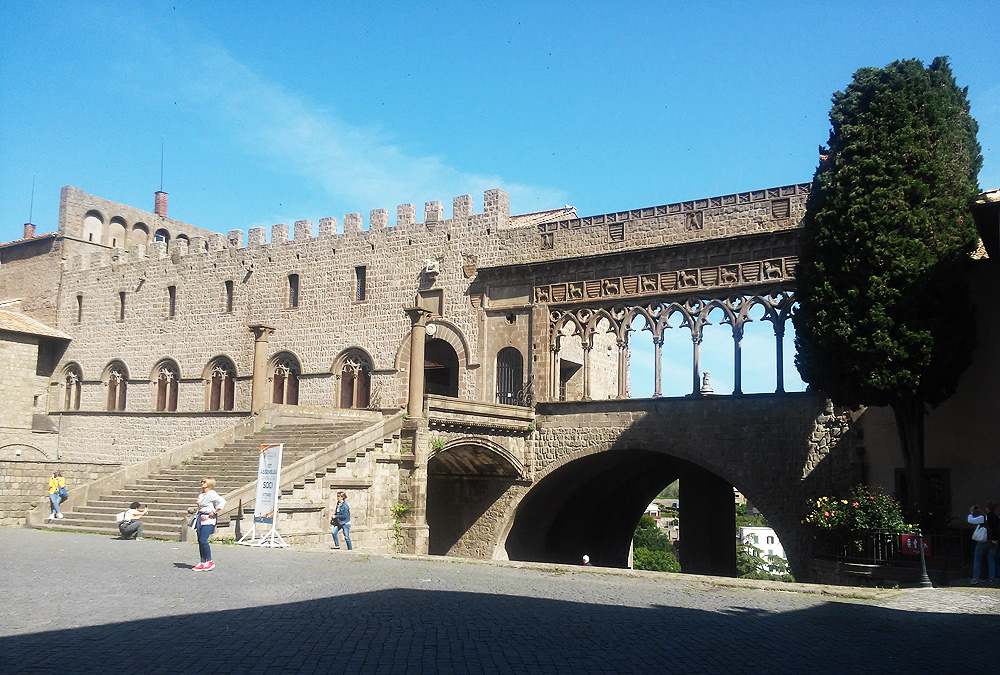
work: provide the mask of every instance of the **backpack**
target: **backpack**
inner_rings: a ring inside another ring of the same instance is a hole
[[[127,510],[116,514],[115,519],[116,519],[116,523],[120,524],[127,523],[129,519],[129,510]]]

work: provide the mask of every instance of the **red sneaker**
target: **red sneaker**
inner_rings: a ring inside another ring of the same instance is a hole
[[[200,563],[192,568],[193,571],[205,571],[206,569],[206,563],[202,562],[204,563]]]
[[[205,571],[209,571],[213,569],[214,569],[215,565],[214,561],[209,561],[204,564],[204,566],[203,570]]]

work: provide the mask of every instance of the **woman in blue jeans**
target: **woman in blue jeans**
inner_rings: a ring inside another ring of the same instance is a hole
[[[198,497],[197,504],[197,518],[196,525],[201,563],[193,567],[193,571],[211,571],[215,566],[211,553],[209,539],[214,532],[216,527],[218,512],[224,508],[226,501],[214,490],[215,484],[215,478],[206,477],[201,480],[201,492]]]
[[[346,492],[340,491],[337,494],[337,504],[334,515],[331,519],[331,524],[333,525],[332,532],[334,547],[338,549],[340,548],[338,537],[338,532],[342,530],[346,541],[348,550],[352,550],[352,544],[349,533],[351,523],[350,518],[350,510],[346,500]]]

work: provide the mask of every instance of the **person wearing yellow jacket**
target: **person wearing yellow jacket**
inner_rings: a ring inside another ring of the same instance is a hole
[[[48,483],[48,495],[51,506],[51,512],[49,520],[60,519],[64,517],[60,510],[60,505],[63,500],[63,495],[65,494],[66,482],[60,471],[56,470],[53,474]]]

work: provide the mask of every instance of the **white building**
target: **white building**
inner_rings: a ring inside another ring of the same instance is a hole
[[[739,530],[739,539],[741,543],[751,544],[760,550],[762,556],[774,555],[782,558],[786,557],[782,546],[775,532],[771,527],[759,526],[742,526]]]

